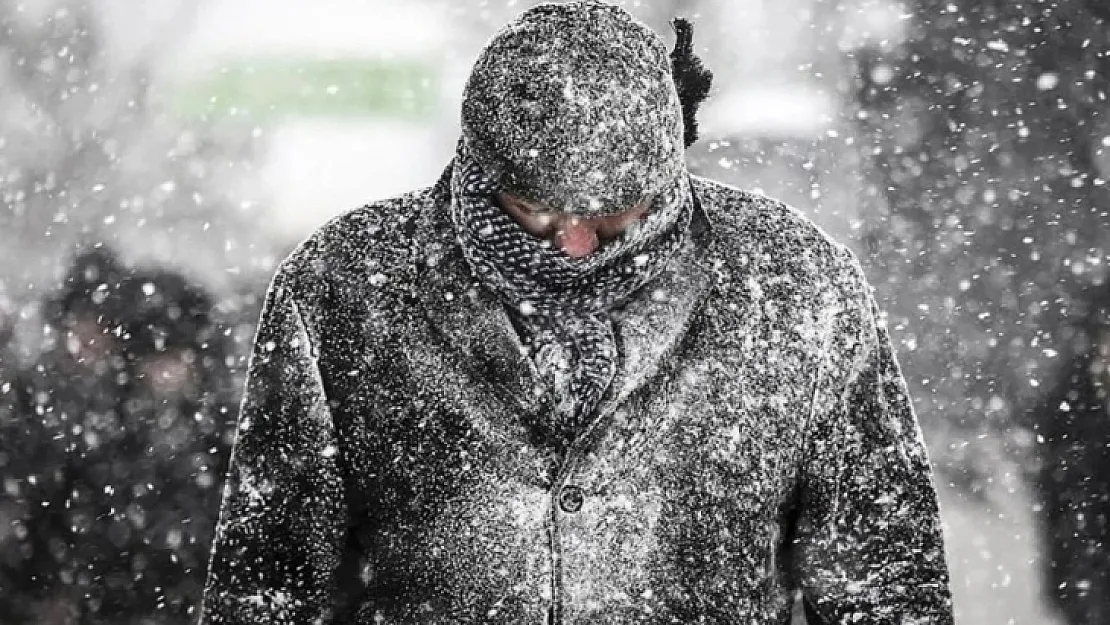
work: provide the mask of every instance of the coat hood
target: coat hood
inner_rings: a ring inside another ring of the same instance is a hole
[[[618,213],[667,188],[679,175],[685,175],[683,113],[665,44],[653,31],[619,7],[595,1],[540,5],[527,11],[497,33],[480,53],[464,90],[462,109],[463,142],[485,171],[499,180],[506,190],[560,211],[586,215],[600,215]]]

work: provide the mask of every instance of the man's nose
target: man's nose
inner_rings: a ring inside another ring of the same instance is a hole
[[[564,218],[557,226],[556,235],[557,243],[564,252],[573,258],[585,257],[597,249],[599,243],[596,228],[587,221],[577,217]]]

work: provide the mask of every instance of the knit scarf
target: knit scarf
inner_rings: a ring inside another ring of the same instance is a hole
[[[606,242],[586,258],[572,259],[551,242],[528,234],[495,200],[501,184],[487,175],[464,148],[460,148],[452,175],[451,216],[457,238],[467,260],[478,279],[506,305],[547,391],[552,394],[554,409],[544,426],[564,444],[573,441],[586,425],[615,376],[619,356],[610,312],[629,299],[662,270],[687,239],[694,206],[687,175],[680,176],[669,188],[654,197],[648,214],[618,237]]]

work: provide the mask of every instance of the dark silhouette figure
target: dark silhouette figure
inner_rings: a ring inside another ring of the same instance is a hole
[[[1085,346],[1063,371],[1055,385],[1029,415],[1038,440],[1036,469],[1034,475],[1035,490],[1041,507],[1042,539],[1045,551],[1044,584],[1050,599],[1069,623],[1077,625],[1110,622],[1110,471],[1110,328],[1109,324],[1091,321],[1079,333],[1079,343]]]
[[[96,252],[78,257],[62,292],[48,306],[47,330],[54,340],[35,367],[21,376],[15,420],[7,424],[4,441],[11,441],[5,472],[20,504],[16,532],[5,543],[1,582],[13,586],[0,592],[0,621],[63,623],[185,623],[193,620],[219,504],[219,492],[229,448],[228,420],[234,400],[226,369],[228,355],[221,325],[212,320],[210,296],[178,274],[164,271],[127,271],[107,252]]]

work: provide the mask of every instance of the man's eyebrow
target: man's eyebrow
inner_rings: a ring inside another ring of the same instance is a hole
[[[503,194],[512,201],[520,205],[525,208],[530,212],[548,212],[553,213],[558,211],[507,192]]]
[[[530,213],[558,213],[563,212],[526,199],[506,191],[502,191],[502,195],[511,201],[519,205]],[[645,196],[635,204],[619,212],[612,215],[607,215],[608,217],[617,216],[649,206],[655,200],[655,195],[648,195]],[[585,216],[586,219],[590,219],[590,216]]]

